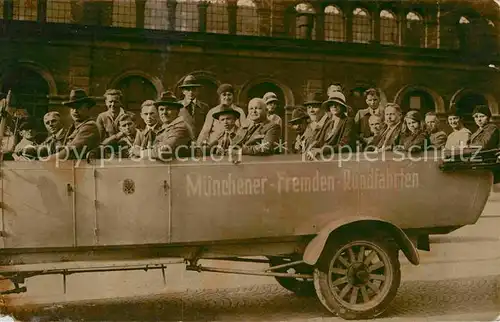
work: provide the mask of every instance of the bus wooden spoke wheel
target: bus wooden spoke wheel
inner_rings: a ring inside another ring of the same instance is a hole
[[[323,306],[331,312],[345,319],[366,319],[373,318],[384,312],[397,293],[401,278],[400,267],[398,256],[398,249],[388,241],[371,237],[367,238],[363,237],[352,238],[352,237],[340,242],[330,241],[326,248],[318,265],[314,272],[314,283],[317,295]]]

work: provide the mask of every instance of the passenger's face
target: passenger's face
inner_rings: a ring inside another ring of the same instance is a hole
[[[301,135],[304,133],[307,126],[307,121],[305,120],[301,120],[303,121],[298,121],[295,123],[293,123],[290,125],[293,130],[299,135]]]
[[[479,127],[483,127],[484,126],[489,122],[489,117],[486,115],[481,113],[477,113],[473,115],[475,122]]]
[[[329,107],[332,115],[339,116],[342,114],[343,114],[343,110],[341,106],[339,104],[335,103],[334,103]]]
[[[373,119],[369,120],[369,125],[371,132],[375,135],[379,134],[381,129],[382,123],[380,119],[381,118],[375,118],[377,119]]]
[[[84,106],[85,107],[74,108],[70,108],[70,114],[74,122],[81,122],[86,120],[89,116],[90,111],[89,110],[88,108]]]
[[[121,101],[120,100],[120,96],[116,95],[107,95],[105,99],[105,103],[108,110],[110,110],[115,113],[118,113],[122,107]]]
[[[367,105],[372,109],[376,109],[378,107],[380,99],[375,95],[370,95],[372,94],[368,95],[367,94],[366,101]]]
[[[261,121],[267,118],[267,109],[265,105],[266,104],[260,104],[259,102],[255,101],[251,101],[249,104],[248,108],[249,118],[253,121]]]
[[[223,114],[219,116],[219,122],[223,125],[224,129],[228,131],[234,128],[236,122],[236,118],[234,114]]]
[[[182,91],[185,98],[190,101],[195,99],[196,97],[197,99],[198,92],[198,88],[194,87],[189,87],[191,88],[184,88],[183,91]]]
[[[307,106],[306,105],[307,112],[311,120],[312,121],[316,122],[320,120],[326,113],[326,111],[322,108],[320,104],[312,104]]]
[[[452,129],[456,129],[460,128],[461,122],[459,117],[457,116],[451,115],[453,116],[448,116],[448,123]]]
[[[401,114],[396,108],[392,107],[387,107],[385,110],[385,119],[387,124],[389,125],[393,125],[397,124],[400,120],[401,116]]]
[[[406,120],[406,124],[411,133],[415,133],[419,130],[420,126],[420,124],[419,122],[412,119],[407,118]]]
[[[54,134],[58,132],[62,127],[62,124],[59,117],[53,115],[49,115],[49,116],[44,117],[44,123],[46,128],[49,133],[50,134]]]
[[[162,123],[167,124],[171,122],[175,119],[176,119],[179,113],[179,109],[165,106],[159,106],[158,109],[160,119]]]
[[[270,114],[274,114],[276,110],[277,106],[277,102],[275,101],[271,102],[270,102],[266,104],[268,113]]]
[[[434,131],[437,129],[438,121],[437,116],[431,115],[430,116],[426,116],[425,120],[426,126],[429,131]]]
[[[230,106],[233,102],[233,93],[229,92],[225,92],[220,95],[220,101],[222,105]]]
[[[144,121],[146,125],[150,126],[154,126],[158,121],[158,114],[157,110],[155,106],[145,106],[144,108],[143,106],[141,113],[141,117]]]
[[[130,136],[134,133],[136,128],[136,124],[131,120],[124,120],[126,121],[121,121],[119,125],[119,129],[120,131],[128,136]]]

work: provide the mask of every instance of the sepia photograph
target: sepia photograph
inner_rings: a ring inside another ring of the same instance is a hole
[[[333,321],[358,320],[391,321],[500,321],[500,0],[0,0],[0,322],[29,321]]]

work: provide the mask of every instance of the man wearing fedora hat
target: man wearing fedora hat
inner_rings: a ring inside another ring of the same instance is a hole
[[[121,91],[116,89],[107,89],[104,95],[107,111],[100,113],[97,117],[96,122],[103,140],[107,138],[111,137],[119,133],[117,121],[119,117],[125,113],[123,107],[122,101],[123,95]],[[118,137],[113,139],[119,139]]]
[[[403,129],[403,114],[401,108],[398,104],[394,103],[388,103],[384,110],[384,121],[386,125],[384,129],[379,135],[374,137],[371,144],[368,148],[368,150],[392,150],[396,146],[400,145],[401,137]]]
[[[241,154],[246,155],[267,155],[277,153],[276,149],[281,136],[281,127],[268,119],[266,103],[262,98],[252,98],[248,105],[248,116],[249,122],[241,127],[233,141],[234,146],[241,148]]]
[[[479,105],[475,107],[472,115],[478,128],[470,137],[468,144],[470,148],[479,148],[483,150],[487,150],[494,149],[498,148],[500,143],[500,132],[496,125],[490,122],[492,114],[488,106],[486,105]]]
[[[209,111],[206,117],[205,122],[197,140],[197,145],[201,146],[210,142],[214,140],[224,131],[222,126],[217,120],[213,118],[213,113],[221,106],[228,106],[239,112],[240,114],[239,120],[238,120],[236,125],[240,127],[245,124],[246,116],[244,111],[233,103],[234,99],[234,89],[232,85],[228,84],[221,84],[218,89],[217,92],[219,96],[220,104]]]
[[[324,146],[326,137],[333,125],[331,118],[327,110],[327,106],[323,104],[323,100],[320,93],[316,92],[313,92],[308,94],[304,103],[307,113],[311,121],[307,126],[303,136],[303,140],[300,145],[300,149],[301,153],[306,153],[312,149],[319,148]]]
[[[291,118],[288,122],[290,126],[296,133],[296,137],[291,150],[294,153],[298,153],[300,150],[300,145],[303,140],[303,135],[306,129],[307,125],[309,121],[309,117],[304,107],[298,105],[292,112]]]
[[[280,116],[276,114],[276,111],[278,107],[278,104],[279,100],[276,94],[272,92],[267,92],[263,97],[267,107],[268,115],[269,120],[277,124],[281,127],[282,127],[282,120]]]
[[[158,109],[159,118],[162,123],[162,127],[158,132],[155,139],[153,148],[151,152],[153,157],[166,158],[175,158],[185,156],[189,153],[192,134],[189,126],[186,122],[183,117],[179,115],[180,110],[183,106],[171,91],[161,93],[160,98],[153,103]],[[137,147],[131,149],[131,155],[140,155],[137,150]]]
[[[199,89],[202,85],[197,82],[196,78],[192,75],[187,75],[184,79],[181,85],[179,86],[182,91],[184,97],[182,101],[179,101],[184,105],[180,112],[180,115],[183,116],[186,122],[190,123],[193,130],[194,138],[193,136],[194,141],[198,136],[202,128],[209,110],[208,105],[198,99]]]
[[[95,100],[88,96],[83,89],[75,89],[70,92],[70,96],[68,101],[61,103],[70,109],[70,114],[74,122],[68,130],[64,142],[64,149],[50,156],[48,160],[53,159],[82,158],[85,158],[87,154],[98,147],[101,141],[100,133],[96,122],[91,118],[90,109],[96,105]]]
[[[232,145],[233,141],[236,136],[238,129],[236,122],[240,118],[240,113],[236,110],[229,106],[221,106],[213,113],[213,117],[219,121],[225,130],[213,141],[208,144],[208,149],[209,147],[211,153],[215,153],[220,155],[224,155]],[[216,151],[212,151],[215,147]]]

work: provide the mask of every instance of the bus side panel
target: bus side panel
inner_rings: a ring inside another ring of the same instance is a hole
[[[79,230],[79,246],[96,245],[102,246],[169,243],[170,219],[170,191],[169,166],[165,165],[161,167],[156,166],[148,167],[135,165],[124,162],[120,166],[110,165],[85,170],[86,174],[78,184],[79,198],[77,211],[79,222],[85,222],[85,226]]]
[[[70,247],[74,245],[73,214],[73,177],[72,162],[62,163],[57,167],[49,166],[41,162],[5,162],[2,168],[3,172],[4,227],[7,235],[5,239],[5,248],[52,247]]]

